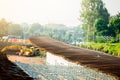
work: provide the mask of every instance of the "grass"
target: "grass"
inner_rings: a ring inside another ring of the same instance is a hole
[[[109,43],[97,43],[89,42],[91,43],[84,44],[80,44],[79,47],[84,48],[93,49],[91,50],[101,51],[109,54],[115,56],[120,56],[120,43],[113,43],[115,44]]]

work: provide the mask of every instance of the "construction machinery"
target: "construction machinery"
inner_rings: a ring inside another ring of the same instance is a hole
[[[16,44],[18,45],[14,44],[16,45],[12,45],[4,47],[1,51],[2,53],[8,50],[17,50],[19,51],[15,53],[18,54],[20,56],[35,56],[40,55],[40,49],[36,47],[30,46],[32,47],[27,47],[27,45],[23,45],[23,46]]]

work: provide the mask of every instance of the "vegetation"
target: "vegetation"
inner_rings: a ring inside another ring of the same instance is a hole
[[[105,42],[109,42],[113,43],[120,42],[120,19],[118,15],[117,15],[113,17],[110,18],[112,19],[110,19],[108,24],[105,23],[104,19],[101,18],[97,19],[96,20],[94,25],[95,27],[95,36],[96,34],[95,38],[95,42],[103,42],[101,43]]]
[[[86,39],[87,37],[88,41],[90,41],[94,40],[94,30],[95,32],[94,24],[95,20],[101,18],[103,19],[105,24],[107,24],[109,21],[109,16],[110,16],[106,8],[105,7],[103,2],[101,1],[103,0],[82,0],[81,8],[82,8],[80,16],[80,20],[82,21],[82,25],[83,29],[85,32],[86,35],[87,33]]]
[[[82,32],[82,28],[81,30],[80,26],[77,26],[73,28],[70,28],[62,24],[52,24],[40,25],[39,23],[35,23],[30,25],[29,24],[28,29],[27,28],[24,35],[26,39],[27,38],[30,36],[38,36],[42,35],[43,36],[49,36],[55,39],[66,42],[71,43],[74,41],[81,41],[81,38],[77,38],[79,37],[83,37],[81,36]]]
[[[108,28],[106,23],[104,19],[100,18],[99,18],[97,19],[96,19],[95,23],[94,27],[95,25],[95,31],[96,35],[102,36],[100,35],[106,35],[107,37],[107,30]]]
[[[119,17],[115,17],[111,19],[109,25],[109,27],[112,31],[113,29],[114,35],[115,39],[116,37],[116,42],[120,42],[120,18]]]
[[[22,33],[23,35],[22,29],[19,24],[14,24],[10,22],[8,22],[4,19],[1,19],[0,22],[0,36],[7,35],[13,35],[22,36]]]
[[[102,0],[83,0],[82,3],[82,9],[80,17],[82,19],[80,19],[83,23],[82,27],[86,35],[86,41],[88,41],[88,43],[84,44],[81,44],[80,47],[85,48],[92,49],[98,51],[102,51],[111,55],[118,56],[120,56],[120,42],[119,44],[120,40],[120,13],[116,14],[115,16],[111,16],[110,18],[110,16],[106,8],[105,8],[103,3]],[[92,42],[89,42],[90,40]]]
[[[102,51],[111,55],[116,56],[120,56],[120,43],[110,44],[112,43],[91,43],[93,42],[86,44],[81,44],[80,46],[81,48],[85,48],[92,49],[98,51]]]
[[[38,23],[29,24],[25,23],[21,24],[17,24],[10,22],[6,21],[5,19],[1,19],[0,22],[0,37],[9,35],[13,35],[18,36],[22,39],[27,39],[31,36],[41,36],[39,35],[45,36],[49,36],[53,38],[58,39],[58,40],[63,41],[68,43],[72,43],[72,42],[76,41],[80,42],[82,40],[81,36],[82,38],[82,30],[80,26],[77,26],[73,28],[68,27],[62,24],[50,24],[42,25]]]
[[[83,24],[82,25],[83,31],[84,29],[84,34],[82,34],[86,37],[85,38],[85,40],[89,42],[90,41],[104,43],[108,42],[112,43],[116,43],[120,42],[120,13],[117,14],[113,16],[110,16],[110,15],[105,7],[104,2],[103,4],[102,0],[83,0],[82,3],[81,7],[82,7],[81,13],[80,16],[80,20],[81,20]],[[88,35],[85,35],[84,35],[85,33],[86,34]]]
[[[95,43],[85,44],[83,47],[86,45],[87,48],[96,49],[94,50],[99,50],[110,53],[110,54],[119,55],[120,53],[119,48],[120,36],[120,13],[117,14],[113,16],[110,16],[110,15],[105,7],[105,4],[101,1],[103,0],[82,0],[81,7],[80,21],[82,22],[82,28],[79,26],[71,26],[74,28],[67,27],[66,25],[60,24],[48,24],[42,25],[38,23],[28,24],[26,23],[18,24],[6,21],[5,19],[1,19],[0,22],[0,38],[2,38],[2,36],[11,35],[19,36],[22,39],[27,39],[31,36],[41,36],[39,35],[45,36],[49,36],[55,39],[68,43],[74,43],[83,41],[87,41],[87,42],[91,41],[92,42],[96,42],[96,45]],[[114,45],[112,44],[110,43],[114,43]]]

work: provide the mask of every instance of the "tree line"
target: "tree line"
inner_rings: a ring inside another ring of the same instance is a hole
[[[82,11],[81,9],[80,20],[82,23],[82,27],[84,31],[84,34],[82,35],[86,36],[85,39],[87,41],[102,42],[119,42],[120,40],[120,13],[117,14],[113,16],[110,16],[110,15],[102,0],[82,0],[81,7]]]
[[[23,32],[22,33],[22,29],[20,25],[21,24],[18,24],[6,21],[7,20],[3,18],[3,19],[0,20],[0,37],[8,35],[11,35],[22,36]]]
[[[59,24],[48,24],[42,25],[39,23],[28,24],[26,23],[18,24],[11,22],[9,22],[5,19],[1,19],[0,22],[0,37],[10,35],[20,36],[21,39],[27,39],[31,36],[49,36],[55,39],[66,42],[67,43],[78,42],[82,41],[82,30],[80,26],[76,26],[72,28],[65,26],[67,25]]]

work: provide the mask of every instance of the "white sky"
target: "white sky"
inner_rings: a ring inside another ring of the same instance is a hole
[[[81,0],[0,0],[0,18],[4,18],[10,21],[16,22],[19,23],[25,22],[29,23],[38,22],[41,24],[53,23],[64,24],[68,26],[75,26],[80,24],[79,20],[78,20],[80,13],[80,4]],[[102,0],[105,2],[106,6],[108,9],[108,10],[112,15],[118,13],[116,12],[120,11],[120,4],[119,6],[120,0]]]
[[[103,0],[104,4],[105,2],[106,7],[108,10],[108,12],[112,15],[116,15],[119,11],[120,13],[120,0]]]

